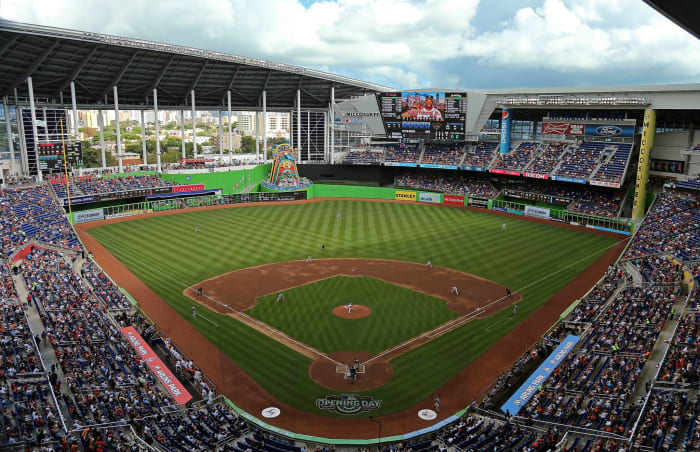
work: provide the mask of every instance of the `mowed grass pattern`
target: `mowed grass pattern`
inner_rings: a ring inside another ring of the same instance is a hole
[[[428,295],[369,277],[338,276],[285,291],[285,301],[277,302],[277,294],[260,297],[256,306],[248,310],[248,314],[325,353],[340,351],[364,351],[376,354],[456,317],[456,313],[447,309],[445,301]],[[333,314],[333,308],[349,303],[369,307],[373,311],[369,316],[358,319],[344,319]]]
[[[392,259],[423,263],[431,258],[433,264],[475,274],[520,292],[523,297],[517,317],[506,309],[486,319],[471,322],[393,360],[394,375],[388,383],[364,394],[383,400],[381,414],[402,410],[429,396],[547,300],[616,243],[615,239],[591,233],[521,220],[509,219],[483,212],[427,205],[339,200],[275,206],[259,205],[146,218],[94,228],[89,231],[134,273],[275,397],[287,404],[321,415],[330,415],[315,408],[315,399],[334,393],[315,384],[308,376],[309,359],[229,317],[202,310],[202,314],[220,325],[217,329],[203,318],[191,319],[191,301],[182,295],[183,289],[204,279],[238,269],[266,263],[318,257],[347,257]],[[506,221],[508,231],[501,231],[501,224]],[[195,226],[200,226],[202,232],[194,233]]]

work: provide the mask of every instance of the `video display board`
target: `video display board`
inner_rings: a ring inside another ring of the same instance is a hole
[[[467,104],[467,95],[463,92],[394,92],[378,94],[378,101],[380,114],[384,123],[388,138],[418,138],[427,136],[435,140],[460,141],[464,139]]]
[[[61,172],[64,170],[64,155],[62,143],[39,143],[37,148],[39,159],[39,167],[42,172],[47,173],[56,171]],[[69,168],[76,166],[82,166],[83,162],[81,142],[75,143],[66,143],[65,156]]]

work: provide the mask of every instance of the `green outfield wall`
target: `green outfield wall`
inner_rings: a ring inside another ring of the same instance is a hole
[[[173,181],[177,183],[185,185],[196,184],[204,184],[206,189],[222,189],[222,194],[230,194],[241,193],[244,189],[250,185],[258,183],[266,178],[271,168],[270,164],[259,165],[252,169],[245,169],[222,172],[209,172],[190,174],[161,174],[162,179]]]

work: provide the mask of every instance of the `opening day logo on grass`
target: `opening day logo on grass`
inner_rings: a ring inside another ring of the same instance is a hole
[[[316,399],[316,404],[319,409],[323,409],[342,414],[350,415],[365,411],[370,411],[379,409],[383,400],[377,400],[367,396],[358,396],[351,394],[342,394],[338,395],[328,396],[322,399]]]

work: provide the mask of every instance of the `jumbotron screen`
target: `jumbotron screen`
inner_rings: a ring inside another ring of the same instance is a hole
[[[452,140],[459,141],[464,139],[465,124],[467,104],[467,95],[463,92],[393,92],[378,94],[379,110],[385,126],[388,138],[416,138],[428,136],[432,139],[441,140]]]

